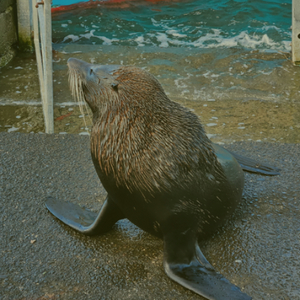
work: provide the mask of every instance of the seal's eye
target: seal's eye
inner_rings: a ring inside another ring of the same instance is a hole
[[[118,90],[118,83],[112,83],[111,86],[113,89],[114,90],[117,92]]]
[[[93,71],[93,69],[90,69],[90,75],[92,75]]]

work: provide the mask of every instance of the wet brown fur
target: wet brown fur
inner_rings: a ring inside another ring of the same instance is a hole
[[[112,196],[116,192],[118,198],[125,193],[126,211],[131,207],[141,206],[142,212],[145,208],[140,202],[140,197],[146,203],[153,203],[152,207],[163,205],[161,209],[166,211],[164,204],[170,207],[169,213],[193,215],[195,219],[198,234],[207,233],[214,230],[217,224],[222,224],[221,220],[231,213],[237,203],[222,203],[211,210],[211,203],[222,190],[226,191],[229,185],[223,170],[217,159],[210,140],[208,139],[198,118],[195,114],[168,98],[160,84],[151,74],[139,68],[128,66],[120,66],[112,75],[114,80],[118,83],[116,89],[106,82],[111,82],[110,78],[105,78],[94,76],[94,80],[89,80],[77,70],[70,69],[70,76],[71,90],[82,94],[93,111],[93,125],[91,135],[91,153],[97,171],[102,183]],[[137,213],[129,212],[134,217],[130,220],[144,229],[153,233],[153,227],[151,214],[148,210],[150,223],[146,226],[142,227],[139,220],[135,220]],[[134,199],[131,203],[130,194]]]
[[[218,163],[212,148],[210,140],[206,137],[204,130],[197,116],[178,104],[172,101],[167,97],[158,81],[151,75],[140,69],[133,67],[121,67],[117,73],[118,92],[108,88],[103,94],[105,99],[99,106],[98,116],[94,121],[91,137],[91,145],[92,153],[97,156],[102,171],[107,175],[112,174],[116,180],[117,185],[125,185],[131,191],[136,190],[152,194],[156,191],[167,191],[179,185],[184,189],[186,182],[195,181],[195,171],[202,173],[221,171],[217,169]]]

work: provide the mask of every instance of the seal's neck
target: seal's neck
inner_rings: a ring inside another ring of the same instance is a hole
[[[102,106],[102,113],[94,116],[94,123],[91,136],[91,150],[94,161],[98,162],[100,171],[107,176],[111,175],[115,178],[117,186],[125,186],[130,190],[137,188],[151,193],[156,190],[171,190],[178,185],[178,182],[187,183],[194,179],[188,170],[199,170],[199,177],[214,173],[218,168],[218,163],[211,142],[207,137],[197,116],[178,104],[168,99],[153,101],[148,99],[143,101],[129,101],[128,99],[108,102]],[[175,177],[179,174],[181,178]]]

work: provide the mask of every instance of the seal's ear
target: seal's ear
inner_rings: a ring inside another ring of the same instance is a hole
[[[116,82],[113,82],[111,85],[112,89],[117,92],[118,90],[118,84],[120,83]]]

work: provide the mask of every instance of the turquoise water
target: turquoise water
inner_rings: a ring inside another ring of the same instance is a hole
[[[53,0],[52,18],[53,30],[53,71],[55,131],[65,133],[82,133],[85,124],[68,87],[67,61],[69,57],[75,57],[92,63],[133,65],[146,69],[160,81],[168,97],[192,109],[201,119],[211,137],[219,142],[249,139],[258,140],[298,142],[300,137],[299,110],[292,106],[300,103],[299,83],[300,79],[300,69],[292,65],[290,57],[291,28],[291,0],[206,0],[162,1],[152,0],[146,1],[131,0],[88,1],[74,4],[74,0]],[[0,69],[0,102],[3,112],[0,116],[0,131],[43,132],[43,121],[40,104],[39,84],[34,57],[18,57],[5,67]]]
[[[249,49],[283,51],[289,51],[291,38],[291,0],[212,0],[208,1],[198,0],[191,1],[169,2],[161,1],[155,4],[144,1],[138,1],[115,3],[107,1],[94,1],[91,8],[91,2],[86,3],[88,7],[72,5],[67,12],[53,13],[53,42],[58,43],[68,43],[106,45],[137,46],[142,47],[146,46],[173,47],[209,48],[232,47]],[[77,1],[71,0],[54,0],[52,6],[57,7],[64,5],[68,5]]]

